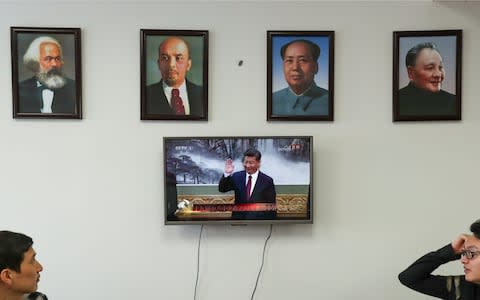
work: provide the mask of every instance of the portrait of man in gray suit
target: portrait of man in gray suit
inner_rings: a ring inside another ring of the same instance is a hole
[[[333,94],[330,90],[330,82],[334,80],[330,77],[332,61],[330,61],[330,46],[333,41],[333,32],[332,37],[304,36],[295,35],[291,36],[271,36],[272,60],[272,70],[270,74],[271,92],[269,99],[269,119],[302,120],[333,120]]]

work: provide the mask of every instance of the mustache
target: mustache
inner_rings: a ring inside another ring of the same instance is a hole
[[[61,69],[55,68],[53,68],[48,71],[44,73],[48,76],[52,76],[56,75],[63,76],[63,73]]]
[[[57,68],[53,68],[47,71],[42,71],[38,72],[37,77],[37,78],[40,82],[46,86],[51,89],[57,89],[62,87],[66,84],[66,80],[64,74],[61,70]]]

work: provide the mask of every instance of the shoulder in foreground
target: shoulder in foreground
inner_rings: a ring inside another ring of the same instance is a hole
[[[23,299],[21,300],[48,300],[47,296],[46,295],[39,292],[32,292],[34,293],[24,295]]]

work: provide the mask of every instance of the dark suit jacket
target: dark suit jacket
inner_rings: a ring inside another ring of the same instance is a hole
[[[276,203],[276,193],[273,179],[267,175],[261,172],[260,171],[249,201],[247,198],[246,183],[246,171],[234,172],[231,176],[221,178],[218,187],[220,192],[226,192],[234,190],[235,192],[235,204],[258,203]],[[276,216],[276,211],[270,211],[266,212],[232,212],[232,219],[274,219]]]
[[[146,114],[150,114],[175,115],[175,113],[169,104],[167,99],[163,90],[163,84],[162,79],[160,82],[147,86],[146,93]],[[190,115],[200,116],[204,116],[203,105],[203,87],[196,85],[192,83],[187,80],[186,83],[190,109]]]
[[[42,93],[42,87],[37,87],[37,80],[35,76],[19,83],[19,112],[24,113],[40,113],[43,106]],[[52,104],[52,113],[76,113],[76,86],[73,80],[66,78],[66,84],[61,88],[54,90],[54,96]]]
[[[453,115],[457,114],[457,100],[456,96],[441,89],[438,93],[433,93],[416,87],[410,82],[407,86],[399,90],[399,112],[401,115],[414,116],[423,115],[427,116],[436,115]]]

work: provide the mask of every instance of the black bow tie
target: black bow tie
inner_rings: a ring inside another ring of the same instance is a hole
[[[52,91],[54,90],[50,88],[45,85],[41,85],[37,87],[39,91],[48,90]]]

